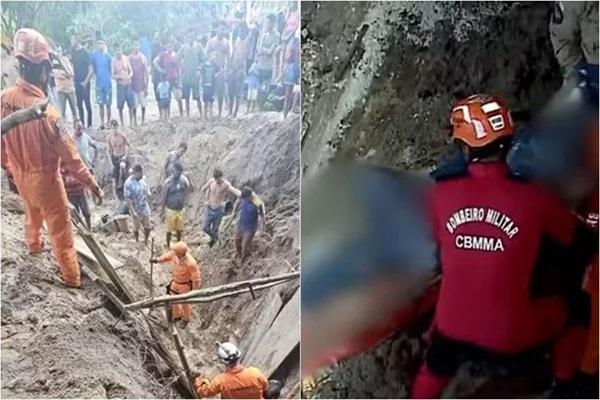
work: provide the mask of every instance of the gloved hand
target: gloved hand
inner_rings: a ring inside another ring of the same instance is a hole
[[[156,258],[152,258],[151,257],[150,262],[154,264],[157,263],[158,263],[158,260]]]

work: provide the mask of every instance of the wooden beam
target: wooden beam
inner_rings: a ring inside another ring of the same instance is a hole
[[[45,116],[46,109],[49,102],[48,96],[46,99],[27,108],[16,111],[8,116],[1,119],[1,123],[0,127],[1,135],[5,135],[7,133],[13,128],[21,124],[37,119],[41,118]]]
[[[189,364],[185,355],[183,346],[180,338],[178,334],[177,329],[173,328],[172,333],[173,340],[178,354],[182,365],[185,371],[187,379],[195,399],[199,398],[194,388],[194,378],[190,369]]]
[[[282,283],[299,278],[300,272],[294,272],[292,273],[284,274],[273,277],[253,279],[202,289],[193,290],[183,294],[162,296],[155,298],[147,299],[127,304],[126,307],[131,310],[142,308],[148,308],[157,305],[171,303],[176,301],[193,299],[198,298],[209,298],[217,295],[226,294],[224,297],[241,293],[240,290],[249,291],[249,284],[256,288],[262,284],[266,284],[274,282]]]
[[[129,315],[129,311],[125,309],[124,305],[118,298],[95,273],[84,265],[81,265],[81,271],[86,275],[98,286],[111,302],[113,304],[121,311],[122,314],[126,319]]]
[[[177,377],[174,384],[178,392],[186,398],[192,398],[195,391],[188,387],[187,380],[181,376],[180,369],[172,358],[169,352],[162,343],[161,338],[155,327],[148,321],[149,317],[141,313],[145,320],[154,341],[155,342],[150,344],[159,356],[169,367]],[[168,330],[172,330],[171,326]]]
[[[79,234],[95,258],[97,262],[104,271],[112,283],[117,288],[127,302],[131,302],[134,298],[123,283],[108,259],[95,240],[92,234],[84,226],[83,222],[79,213],[75,212],[73,207],[71,207],[71,219]]]
[[[75,236],[74,240],[75,244],[75,248],[78,253],[85,258],[97,265],[100,266],[95,257],[83,239],[79,236]],[[113,257],[105,253],[107,259],[111,264],[114,268],[116,270],[121,268],[125,265],[123,261]]]
[[[175,304],[187,303],[190,304],[207,303],[211,302],[228,297],[232,297],[240,294],[247,293],[251,294],[255,291],[262,290],[278,285],[289,282],[287,281],[278,281],[256,286],[251,286],[241,289],[219,294],[213,296],[196,298],[180,300],[176,300],[170,303]]]

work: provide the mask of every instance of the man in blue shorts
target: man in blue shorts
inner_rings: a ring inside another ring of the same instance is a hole
[[[111,117],[112,82],[112,56],[108,53],[106,43],[101,39],[97,39],[97,52],[92,53],[90,57],[91,62],[96,81],[96,99],[99,106],[101,124],[99,129],[104,129],[105,123],[107,124]]]

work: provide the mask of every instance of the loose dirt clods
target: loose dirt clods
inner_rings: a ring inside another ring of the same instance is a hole
[[[104,296],[89,279],[84,278],[82,289],[67,289],[62,285],[55,262],[49,251],[36,256],[28,255],[24,242],[23,215],[19,198],[2,187],[2,397],[9,398],[91,398],[173,398],[181,396],[170,384],[177,378],[151,349],[153,339],[139,313],[129,320],[119,320],[117,312],[109,307]],[[186,209],[186,227],[184,236],[200,266],[203,287],[293,271],[299,269],[299,117],[291,114],[285,122],[279,113],[264,113],[241,117],[236,120],[205,121],[176,118],[170,123],[149,123],[135,130],[128,130],[135,161],[142,163],[151,189],[156,196],[159,173],[167,153],[182,140],[188,141],[188,150],[183,159],[185,172],[197,189],[203,185],[217,166],[223,170],[226,178],[238,187],[249,185],[265,201],[269,218],[266,234],[255,239],[255,250],[251,260],[244,267],[234,263],[233,237],[235,224],[223,231],[221,247],[207,248],[207,239],[201,229],[203,210],[198,189],[189,196]],[[185,331],[180,331],[188,360],[195,371],[211,378],[223,369],[215,355],[215,341],[235,341],[243,350],[264,333],[256,327],[269,300],[277,295],[285,305],[299,284],[295,282],[257,293],[254,302],[249,294],[192,307],[192,321]],[[132,234],[120,233],[107,234],[94,229],[95,238],[105,252],[125,263],[117,272],[138,301],[149,296],[150,249],[135,243]],[[167,330],[163,309],[150,312],[163,342],[176,361],[177,357]],[[166,250],[164,242],[164,224],[158,216],[157,197],[153,197],[153,219],[156,253]],[[153,279],[156,293],[162,294],[171,278],[170,267],[155,264]],[[293,364],[281,372],[286,380],[282,396],[298,390],[298,368]],[[110,193],[109,162],[102,153],[97,168],[97,176],[106,193]],[[103,205],[93,210],[93,223],[96,227],[102,214],[114,215],[116,204],[110,197]],[[91,131],[94,140],[103,141],[107,131]]]

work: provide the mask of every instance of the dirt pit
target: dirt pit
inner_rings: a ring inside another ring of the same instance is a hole
[[[184,236],[199,264],[203,287],[296,271],[299,267],[299,117],[293,114],[284,121],[279,113],[266,113],[212,121],[176,118],[169,123],[149,123],[133,130],[127,128],[134,160],[144,165],[146,178],[153,194],[152,235],[155,239],[155,256],[166,249],[163,223],[158,214],[158,189],[160,169],[168,152],[176,147],[181,140],[187,140],[189,148],[182,162],[196,189],[188,198]],[[153,339],[144,320],[138,312],[131,319],[119,321],[118,312],[110,311],[105,297],[89,279],[83,278],[83,289],[64,289],[53,257],[48,251],[38,256],[29,256],[24,242],[23,215],[19,198],[3,189],[2,208],[2,397],[58,398],[65,397],[177,398],[182,395],[173,384],[177,377],[152,349]],[[188,360],[193,370],[210,378],[223,370],[215,354],[215,342],[229,340],[238,344],[243,351],[252,347],[252,354],[243,355],[255,361],[259,352],[255,347],[276,318],[298,289],[297,281],[256,293],[255,300],[248,294],[192,307],[192,321],[185,330],[179,330]],[[210,177],[215,166],[221,168],[227,178],[237,187],[248,185],[265,201],[269,218],[266,233],[256,238],[252,258],[242,266],[234,262],[234,244],[235,222],[222,230],[220,243],[212,248],[207,246],[208,238],[201,230],[203,211],[199,189]],[[151,249],[135,241],[131,233],[106,233],[99,229],[101,215],[114,213],[118,204],[110,195],[110,167],[103,147],[96,168],[98,178],[107,194],[106,203],[93,209],[94,237],[107,254],[125,263],[117,272],[136,300],[149,298]],[[282,396],[292,396],[299,391],[299,351],[290,352],[271,375],[286,380]],[[179,366],[178,358],[168,331],[163,308],[150,311],[150,317],[161,342]],[[169,265],[155,265],[153,274],[154,292],[162,294],[171,278]],[[100,142],[104,141],[107,131],[93,130],[90,135]],[[268,316],[263,314],[276,299],[277,305]],[[296,331],[299,342],[299,323],[287,329]],[[89,265],[101,276],[99,268]]]
[[[418,170],[431,168],[450,151],[448,121],[454,95],[487,92],[502,96],[513,110],[525,110],[535,114],[561,85],[559,67],[553,56],[548,29],[552,2],[348,2],[342,3],[302,2],[302,53],[303,105],[302,158],[304,177],[311,177],[331,160],[359,160],[399,170]],[[423,326],[393,335],[376,347],[315,374],[311,384],[304,387],[303,396],[319,398],[406,398],[411,381],[424,355],[422,335],[429,324],[426,320]],[[502,397],[539,396],[549,383],[547,361],[538,361],[515,367],[510,372],[493,370],[481,365],[465,365],[444,393],[444,397]]]

